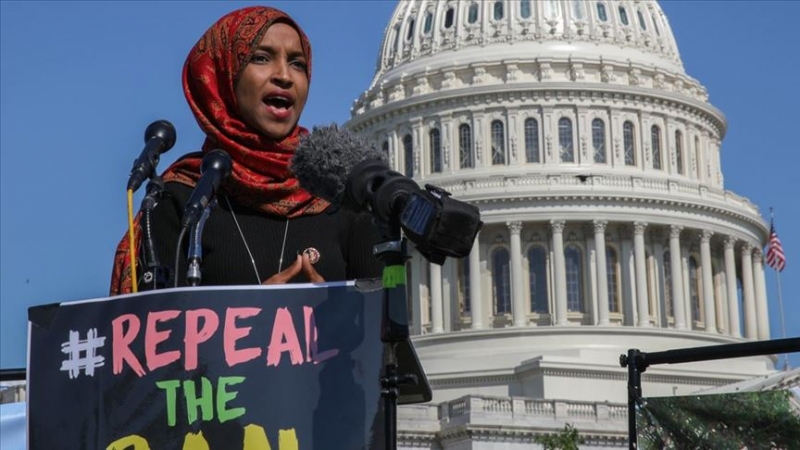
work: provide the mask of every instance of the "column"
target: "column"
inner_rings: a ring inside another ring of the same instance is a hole
[[[607,265],[605,235],[605,231],[607,224],[607,220],[593,220],[594,229],[595,251],[596,258],[598,294],[598,325],[609,325],[609,305],[608,288]]]
[[[479,233],[475,239],[474,243],[469,256],[469,271],[470,275],[469,279],[470,295],[471,329],[483,329],[482,297],[481,274]]]
[[[556,325],[567,325],[567,308],[566,275],[563,235],[563,231],[565,224],[565,220],[550,220],[553,244],[556,302],[555,308],[556,318]]]
[[[757,318],[758,340],[768,340],[770,337],[769,322],[769,317],[765,278],[763,263],[763,252],[759,249],[755,249],[753,256],[753,273],[754,281],[755,301]]]
[[[624,320],[623,324],[626,326],[636,326],[636,320],[635,291],[636,287],[633,264],[632,231],[630,225],[622,225],[619,229],[621,257],[622,283],[622,310],[624,314]]]
[[[673,311],[673,315],[676,329],[686,329],[683,289],[683,271],[681,261],[681,254],[680,237],[683,227],[675,225],[670,226],[670,259],[669,263],[671,267],[671,284]]]
[[[758,338],[757,327],[757,320],[755,308],[755,295],[752,262],[752,254],[753,246],[749,243],[745,243],[741,251],[742,273],[742,277],[744,304],[745,337],[754,340]]]
[[[441,333],[444,331],[443,324],[442,284],[441,266],[433,263],[429,263],[430,282],[431,290],[430,300],[431,304],[431,327],[432,333]]]
[[[710,240],[713,232],[706,229],[701,232],[700,241],[702,276],[703,295],[705,316],[704,314],[705,331],[717,333],[716,324],[716,311],[714,297],[712,269],[710,246]]]
[[[650,326],[649,319],[649,311],[647,286],[646,257],[645,252],[644,233],[647,223],[641,222],[634,222],[634,256],[636,287],[638,327],[646,327]]]
[[[735,254],[734,247],[737,239],[731,236],[727,236],[725,240],[724,249],[724,253],[726,277],[728,308],[730,334],[734,337],[741,337],[741,329],[739,313],[739,305],[737,292],[736,271]]]
[[[510,232],[510,252],[512,303],[513,326],[517,326],[521,327],[527,325],[527,311],[525,306],[522,261],[521,233],[522,225],[522,221],[506,222]]]
[[[651,238],[654,250],[656,289],[656,299],[657,311],[659,314],[659,318],[658,322],[662,328],[668,328],[668,314],[666,308],[666,289],[667,291],[666,281],[664,276],[665,272],[664,247],[663,231],[660,227],[651,231]]]

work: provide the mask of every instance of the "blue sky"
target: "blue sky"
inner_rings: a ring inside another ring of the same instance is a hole
[[[191,46],[218,17],[249,2],[0,2],[0,368],[24,367],[28,306],[107,295],[114,248],[127,229],[125,188],[131,165],[143,147],[144,128],[155,119],[168,119],[176,125],[177,145],[162,157],[161,170],[183,153],[198,149],[203,138],[184,100],[180,82],[181,67]],[[787,337],[800,336],[800,201],[797,196],[800,146],[796,133],[800,119],[796,103],[800,100],[800,39],[795,31],[800,2],[661,1],[662,7],[670,20],[687,72],[707,86],[711,102],[726,114],[730,126],[721,149],[726,188],[752,200],[767,217],[769,206],[775,208],[778,231],[788,256],[788,268],[781,274]],[[268,3],[287,11],[304,27],[315,49],[310,97],[300,123],[306,126],[347,121],[352,101],[369,86],[383,33],[396,1],[293,1]],[[768,268],[767,278],[773,339],[782,337],[775,274]],[[792,367],[800,366],[800,353],[791,358]],[[138,208],[142,188],[134,201]]]

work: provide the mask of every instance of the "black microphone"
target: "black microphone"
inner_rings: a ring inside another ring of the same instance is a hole
[[[203,211],[199,220],[191,229],[189,240],[189,248],[187,254],[187,272],[186,277],[188,285],[193,286],[199,285],[202,279],[201,267],[202,263],[202,239],[203,229],[206,221],[217,205],[217,200],[215,196]]]
[[[146,129],[144,138],[145,142],[145,146],[138,158],[134,161],[129,178],[127,189],[135,191],[140,187],[144,180],[151,178],[160,159],[160,155],[173,147],[176,140],[176,132],[174,127],[169,121],[163,120],[158,120],[149,125]]]
[[[447,256],[460,258],[469,254],[476,236],[482,225],[478,208],[472,205],[452,198],[445,190],[427,184],[424,190],[413,180],[391,169],[386,162],[386,155],[360,135],[341,129],[336,124],[326,127],[314,127],[311,133],[303,137],[292,160],[291,169],[296,175],[301,186],[312,194],[349,209],[370,211],[380,220],[387,223],[397,223],[422,254],[432,262],[442,264]]]
[[[204,211],[215,194],[216,190],[221,183],[225,181],[232,171],[232,162],[228,153],[220,149],[216,149],[211,151],[203,157],[201,168],[201,176],[196,185],[186,205],[182,221],[182,228],[188,228],[194,226],[200,219]]]

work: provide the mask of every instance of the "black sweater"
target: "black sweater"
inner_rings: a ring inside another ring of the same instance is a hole
[[[285,231],[286,240],[282,266],[283,271],[294,262],[298,253],[313,247],[319,251],[320,257],[314,268],[327,282],[377,277],[381,275],[382,265],[372,254],[372,249],[377,240],[377,235],[369,214],[357,214],[347,210],[330,208],[321,214],[288,219],[282,218],[249,209],[236,203],[234,199],[229,199],[241,230],[241,235],[223,193],[219,193],[217,206],[207,220],[202,233],[202,285],[248,285],[257,283],[255,272],[242,237],[246,240],[258,271],[258,280],[263,281],[277,273]],[[167,183],[163,197],[151,214],[151,232],[160,265],[169,267],[174,278],[175,254],[184,209],[193,189],[180,183]],[[188,231],[182,240],[177,274],[179,286],[186,286],[187,256],[189,237]],[[308,282],[301,272],[291,282]],[[144,282],[140,282],[141,290],[152,288]],[[169,280],[168,287],[173,287],[174,279]]]

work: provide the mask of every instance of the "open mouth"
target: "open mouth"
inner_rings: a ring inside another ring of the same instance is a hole
[[[272,96],[273,97],[268,97],[264,99],[264,103],[277,109],[289,109],[293,103],[288,99],[284,97]]]

